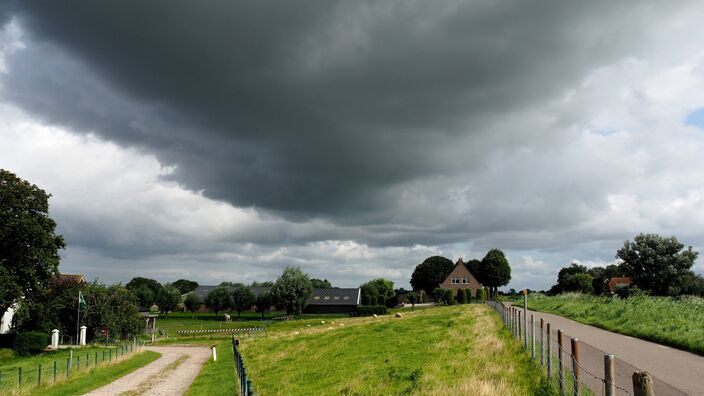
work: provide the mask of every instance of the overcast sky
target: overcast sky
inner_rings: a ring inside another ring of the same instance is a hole
[[[0,17],[0,166],[51,192],[50,210],[69,246],[62,254],[61,271],[117,283],[141,275],[164,282],[186,277],[204,284],[274,280],[285,266],[294,265],[337,286],[354,286],[380,276],[406,288],[414,266],[435,253],[454,259],[481,258],[491,247],[505,250],[513,271],[509,287],[543,289],[554,283],[558,269],[576,260],[589,266],[610,264],[622,243],[643,231],[675,236],[682,242],[704,251],[704,23],[704,9],[699,1],[436,1],[342,2],[330,1],[259,1],[244,2],[138,1],[92,2],[2,2]],[[699,259],[694,270],[704,273],[704,261]]]

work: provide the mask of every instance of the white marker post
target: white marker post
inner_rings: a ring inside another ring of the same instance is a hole
[[[216,348],[214,345],[212,348],[212,355],[213,361],[217,361],[217,357]]]

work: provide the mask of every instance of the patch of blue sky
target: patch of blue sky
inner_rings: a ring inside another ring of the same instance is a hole
[[[685,119],[685,125],[692,126],[702,129],[704,129],[704,108],[698,108],[687,115]]]

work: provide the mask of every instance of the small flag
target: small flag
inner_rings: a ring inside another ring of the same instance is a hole
[[[80,290],[79,292],[79,306],[81,309],[85,309],[87,305],[85,300]]]

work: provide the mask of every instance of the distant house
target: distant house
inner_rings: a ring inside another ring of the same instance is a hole
[[[625,276],[619,277],[613,277],[609,279],[607,285],[607,289],[610,294],[614,294],[618,287],[628,287],[633,284],[632,278]]]
[[[439,286],[441,288],[453,289],[455,297],[457,295],[457,291],[461,289],[467,289],[471,292],[471,296],[474,297],[477,290],[483,287],[471,273],[461,258],[456,262],[455,266],[446,278]]]
[[[320,289],[313,289],[308,305],[304,309],[303,313],[314,314],[343,313],[356,312],[357,307],[360,303],[361,297],[361,288],[322,288]]]

